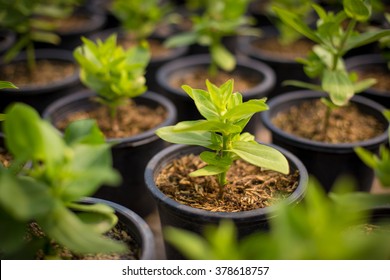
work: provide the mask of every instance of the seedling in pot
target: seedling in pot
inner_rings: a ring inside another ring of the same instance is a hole
[[[211,63],[208,70],[210,76],[215,76],[219,68],[225,71],[231,71],[235,69],[236,63],[236,58],[224,45],[222,41],[224,37],[235,35],[259,35],[259,30],[254,28],[250,28],[251,21],[249,17],[245,16],[249,0],[217,0],[213,1],[208,1],[203,14],[199,16],[193,16],[192,20],[193,26],[191,31],[182,33],[171,37],[166,42],[166,47],[175,47],[191,45],[197,43],[202,46],[208,46],[211,57]]]
[[[8,50],[4,56],[4,62],[10,62],[15,58],[22,49],[26,49],[27,54],[28,68],[31,73],[35,68],[35,57],[34,42],[41,42],[53,44],[58,44],[60,40],[59,36],[53,32],[55,26],[51,21],[51,19],[61,17],[64,11],[58,9],[53,3],[47,3],[41,0],[26,0],[16,1],[0,0],[0,27],[11,30],[18,34],[18,41]]]
[[[331,110],[338,107],[347,105],[349,101],[355,94],[363,91],[371,86],[375,83],[375,79],[369,79],[358,81],[356,73],[349,73],[346,69],[343,57],[347,52],[353,49],[376,41],[383,37],[390,35],[390,30],[367,31],[362,33],[356,30],[357,23],[366,21],[370,18],[371,12],[371,7],[368,1],[360,0],[356,1],[348,0],[343,1],[344,10],[335,13],[331,11],[325,11],[320,5],[312,4],[319,17],[317,24],[317,28],[313,29],[298,16],[287,10],[276,7],[273,9],[279,17],[284,23],[289,25],[306,37],[316,43],[306,59],[298,59],[304,66],[304,70],[308,77],[319,80],[321,84],[314,84],[298,81],[285,81],[284,84],[302,87],[318,91],[326,92],[330,98],[323,98],[323,102],[327,105],[327,116],[324,120],[324,134],[326,134]],[[347,27],[343,29],[343,22],[347,22]]]
[[[147,43],[143,41],[131,48],[124,50],[121,46],[117,45],[117,36],[114,34],[104,41],[97,39],[96,43],[86,38],[82,38],[83,44],[75,49],[74,56],[80,66],[80,78],[83,84],[97,93],[97,101],[109,108],[110,117],[114,124],[116,123],[116,113],[119,106],[127,104],[134,98],[142,94],[146,91],[145,80],[145,69],[149,61],[150,57],[149,49]]]
[[[207,91],[199,89],[194,89],[186,85],[181,88],[192,98],[199,112],[206,119],[180,122],[174,126],[169,126],[158,129],[156,133],[159,137],[168,142],[179,144],[193,145],[205,147],[213,151],[205,151],[200,154],[200,158],[208,165],[191,173],[190,176],[206,176],[217,175],[220,188],[220,194],[222,195],[224,186],[227,184],[226,174],[233,162],[238,159],[242,159],[252,164],[263,168],[277,171],[286,174],[289,172],[289,165],[287,160],[282,153],[271,147],[257,143],[254,139],[254,136],[246,132],[242,132],[244,128],[254,114],[268,109],[265,98],[261,99],[255,99],[243,102],[241,93],[233,92],[233,80],[229,80],[219,87],[206,80]]]
[[[125,252],[126,248],[124,244],[106,238],[102,235],[112,228],[117,222],[117,218],[112,208],[102,204],[83,204],[80,200],[85,197],[93,195],[102,184],[115,185],[119,183],[121,177],[112,167],[110,145],[106,143],[103,135],[93,120],[84,120],[75,122],[68,126],[63,137],[46,121],[41,119],[35,110],[24,104],[17,103],[7,108],[6,113],[6,118],[3,124],[6,148],[11,153],[13,160],[9,168],[0,167],[0,219],[1,227],[8,230],[1,232],[0,245],[0,254],[7,258],[35,258],[38,251],[46,258],[58,258],[58,244],[77,254],[117,252]],[[32,221],[40,228],[35,234],[29,229]]]
[[[171,9],[170,5],[159,0],[134,0],[130,1],[126,0],[114,0],[111,5],[111,10],[113,14],[121,23],[122,28],[134,36],[136,41],[147,39],[156,29],[158,24],[168,20],[168,16]]]

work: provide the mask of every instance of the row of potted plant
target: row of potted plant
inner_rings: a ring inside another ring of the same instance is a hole
[[[123,183],[116,192],[111,189],[102,190],[96,196],[107,197],[137,211],[142,215],[147,215],[153,208],[153,201],[147,197],[145,183],[156,200],[163,225],[171,225],[199,232],[207,223],[217,223],[222,219],[230,218],[243,227],[239,229],[239,237],[268,226],[268,221],[273,215],[272,198],[266,199],[262,207],[256,206],[262,200],[259,189],[266,188],[269,193],[277,183],[276,179],[258,174],[264,169],[277,171],[277,178],[284,182],[292,178],[292,183],[285,185],[287,200],[294,204],[301,199],[307,186],[306,168],[320,179],[327,190],[344,169],[354,164],[347,172],[359,170],[363,190],[371,185],[373,176],[362,174],[366,168],[357,157],[354,150],[354,146],[362,146],[374,152],[388,139],[388,122],[381,113],[385,108],[372,102],[373,106],[363,110],[370,116],[365,118],[379,117],[379,123],[371,126],[379,128],[376,135],[366,147],[360,138],[353,140],[355,145],[318,143],[317,139],[306,140],[288,133],[288,138],[294,138],[293,142],[303,141],[292,149],[273,133],[275,143],[284,147],[261,145],[254,139],[260,124],[249,120],[260,112],[267,127],[271,129],[274,124],[266,121],[266,117],[276,115],[278,96],[271,100],[267,106],[264,99],[275,85],[275,75],[272,68],[261,62],[254,62],[247,58],[241,60],[255,66],[240,65],[240,61],[222,42],[223,37],[234,35],[238,31],[243,31],[245,35],[257,33],[246,27],[247,20],[243,16],[249,1],[221,1],[207,2],[204,12],[194,18],[193,30],[172,38],[167,45],[185,45],[193,43],[209,46],[209,56],[199,56],[184,58],[180,63],[174,62],[165,64],[157,70],[156,80],[173,92],[179,92],[178,97],[167,90],[164,94],[168,99],[150,92],[145,93],[147,81],[144,76],[150,57],[147,41],[140,41],[127,50],[118,45],[116,36],[104,36],[94,42],[84,37],[82,45],[73,52],[80,69],[80,80],[89,90],[56,101],[42,110],[43,116],[63,132],[69,122],[85,117],[97,119],[108,143],[112,143],[113,165],[123,177]],[[327,12],[317,4],[313,6],[320,18],[314,30],[295,14],[276,6],[274,10],[284,22],[314,41],[313,51],[307,59],[302,61],[309,76],[318,78],[320,83],[290,82],[290,85],[301,85],[327,93],[317,108],[324,107],[323,122],[317,122],[316,130],[329,129],[332,113],[339,119],[345,113],[338,113],[341,106],[356,102],[352,95],[372,84],[372,80],[356,82],[354,75],[349,75],[342,57],[347,51],[389,35],[388,30],[360,33],[354,29],[356,22],[368,19],[370,15],[368,6],[362,1],[344,1],[344,10],[337,13]],[[243,185],[234,186],[238,194],[224,189],[232,179],[225,179],[232,165],[240,172],[255,169]],[[193,195],[201,197],[200,205],[204,204],[208,192],[217,203],[214,208],[204,209],[183,205],[183,201],[193,201]],[[161,185],[155,181],[164,168],[172,169],[179,173],[178,180],[172,175],[164,174],[170,193],[164,195]],[[221,206],[224,196],[229,201],[236,199],[246,201],[240,209],[225,209]],[[340,160],[333,157],[334,151],[338,145],[349,150],[335,153],[348,154],[348,164],[336,165]],[[312,155],[308,145],[313,142],[328,154],[322,159]],[[174,145],[159,153],[166,144],[162,139],[169,142],[202,146],[200,150]],[[200,78],[201,85],[187,79],[193,71],[208,74]],[[315,164],[321,164],[320,168],[335,174],[322,176],[314,170]],[[135,127],[141,119],[150,119],[151,126]],[[167,257],[172,258],[181,257],[167,245]],[[243,77],[251,77],[243,88],[237,85]],[[189,71],[180,64],[184,61],[193,61]],[[345,31],[338,26],[348,19],[350,23]],[[320,99],[314,92],[304,92],[312,99]],[[193,173],[181,170],[191,164]],[[190,153],[195,154],[189,158],[177,159]],[[179,82],[173,85],[174,76],[179,76]],[[129,112],[138,111],[140,116],[132,116]],[[280,106],[284,109],[289,107],[284,101]],[[184,121],[176,124],[176,107],[178,111],[178,121]],[[315,106],[308,104],[301,112]],[[289,93],[280,97],[291,97],[295,94]],[[184,84],[183,91],[176,88]],[[294,115],[291,120],[302,119]],[[281,196],[282,190],[278,189],[277,194]],[[284,178],[280,173],[289,173]],[[211,153],[203,148],[216,151]],[[296,106],[302,101],[294,101]],[[209,78],[212,82],[204,82]]]

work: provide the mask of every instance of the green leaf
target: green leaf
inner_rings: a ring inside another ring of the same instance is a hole
[[[386,29],[388,30],[384,30],[368,31],[364,33],[358,35],[360,36],[352,36],[348,38],[345,44],[345,52],[371,43],[376,42],[380,39],[386,36],[390,36],[390,30]]]
[[[375,160],[375,156],[369,151],[364,148],[360,147],[355,147],[354,150],[361,160],[368,166],[372,168],[375,168],[377,165]]]
[[[208,165],[206,166],[190,173],[189,176],[193,177],[204,176],[210,176],[219,174],[227,171],[229,167],[229,166],[224,167],[220,166],[210,165]]]
[[[214,120],[219,118],[219,115],[217,109],[213,103],[212,104],[211,98],[209,93],[203,90],[197,89],[193,89],[187,85],[183,85],[182,88],[194,101],[196,107],[201,115],[208,120]]]
[[[284,86],[293,86],[300,87],[316,91],[323,91],[322,87],[320,85],[308,83],[307,82],[303,82],[295,80],[286,80],[281,84]]]
[[[322,83],[322,89],[328,93],[332,101],[335,105],[342,106],[346,105],[349,101],[349,100],[354,94],[354,86],[346,72],[337,70],[333,71],[326,69],[325,68]]]
[[[174,130],[174,126],[166,126],[168,127],[163,127],[156,130],[156,134],[162,139],[168,142],[177,144],[194,145],[206,147],[208,148],[213,144],[211,140],[212,136],[211,132],[202,131],[190,132],[178,132]]]
[[[289,173],[289,165],[287,160],[283,154],[274,148],[254,142],[248,142],[238,141],[233,143],[231,151],[236,154],[241,158],[246,161],[252,164],[263,168],[272,170],[287,174]]]
[[[220,68],[224,70],[229,72],[233,70],[236,66],[236,60],[233,54],[230,53],[224,46],[220,45],[215,45],[213,46],[212,46],[210,51],[212,59],[213,59]]]
[[[235,122],[239,120],[250,118],[254,113],[257,113],[263,111],[268,110],[268,106],[265,102],[266,100],[265,98],[263,99],[256,99],[258,100],[253,99],[234,107],[230,110],[224,115],[223,114],[223,118],[230,121],[231,122]]]
[[[5,210],[16,219],[20,221],[28,221],[47,214],[53,208],[53,200],[54,198],[50,192],[48,187],[42,183],[26,177],[16,177],[3,168],[0,168],[0,203]]]
[[[173,245],[177,248],[189,259],[206,260],[212,259],[212,255],[210,251],[208,243],[200,236],[192,232],[176,228],[170,227],[165,227],[163,231],[163,235],[165,240],[169,243]]]
[[[344,10],[349,17],[357,20],[358,21],[366,21],[370,18],[371,14],[371,6],[369,2],[364,0],[343,0],[343,4]]]
[[[198,38],[198,34],[194,32],[187,32],[185,33],[179,34],[171,37],[164,42],[164,46],[170,48],[176,47],[187,46],[191,45],[197,42]]]
[[[358,93],[362,92],[371,87],[377,83],[377,80],[373,78],[369,78],[364,80],[358,81],[353,84],[354,88],[354,92],[357,93]]]
[[[119,242],[104,237],[93,230],[87,225],[83,224],[81,220],[73,213],[61,204],[57,204],[51,215],[48,215],[38,220],[38,222],[44,231],[48,236],[67,248],[76,253],[84,254],[87,253],[103,253],[124,252],[128,250],[125,245]]]
[[[81,120],[73,122],[69,124],[65,131],[64,138],[68,145],[79,144],[101,144],[105,143],[105,139],[104,135],[99,128],[95,120],[89,120]]]
[[[16,89],[19,88],[15,86],[12,82],[4,81],[0,81],[0,89],[4,89],[7,88],[12,89]]]
[[[232,164],[232,160],[229,156],[223,157],[218,156],[217,154],[212,152],[206,151],[205,151],[200,154],[200,158],[205,162],[211,165],[219,166],[224,167],[228,167]]]
[[[317,43],[321,43],[321,38],[318,37],[315,32],[313,32],[307,24],[297,15],[287,10],[279,8],[280,7],[273,7],[273,10],[284,23],[290,26],[307,38]]]
[[[227,134],[240,133],[242,129],[238,126],[233,124],[220,122],[220,121],[198,120],[194,120],[196,121],[183,121],[179,123],[174,126],[174,131],[178,132],[197,131],[222,132],[220,133]]]
[[[10,253],[14,252],[21,248],[25,243],[21,242],[25,237],[26,228],[28,223],[24,221],[22,222],[17,220],[6,212],[0,207],[0,225],[2,229],[7,229],[0,231],[0,250],[2,253],[2,259],[7,259],[3,257],[5,253],[6,256],[9,252]]]

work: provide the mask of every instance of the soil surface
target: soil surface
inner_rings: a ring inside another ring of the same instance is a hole
[[[162,58],[170,56],[174,51],[174,49],[170,49],[163,46],[162,42],[156,39],[152,39],[151,38],[147,39],[149,46],[152,60],[153,59]],[[122,46],[123,48],[127,49],[132,47],[135,46],[136,42],[133,37],[129,35],[129,36],[126,35],[122,37],[118,37],[118,44]]]
[[[191,71],[180,73],[175,74],[170,77],[169,83],[172,87],[181,89],[181,85],[188,85],[193,88],[207,90],[205,82],[207,78],[214,84],[219,87],[229,79],[234,79],[234,91],[237,92],[237,91],[243,94],[248,90],[252,88],[261,82],[261,78],[257,76],[255,77],[236,71],[231,73],[220,71],[218,73],[215,77],[210,77],[207,68],[197,68]]]
[[[119,254],[120,253],[110,253],[92,254],[88,254],[82,255],[73,253],[68,249],[58,244],[53,241],[51,245],[56,254],[55,256],[62,258],[60,259],[77,260],[138,260],[141,253],[140,250],[141,250],[140,246],[131,235],[128,234],[126,227],[123,223],[119,221],[117,225],[113,229],[106,233],[107,238],[120,241],[126,244],[128,248],[128,252]],[[36,223],[31,223],[29,230],[30,234],[36,238],[41,238],[45,236],[42,231]],[[36,259],[44,259],[48,257],[45,253],[41,250],[37,252]]]
[[[17,62],[8,64],[1,67],[0,72],[0,80],[11,81],[20,88],[25,87],[34,87],[42,86],[50,84],[61,81],[66,78],[74,75],[77,70],[77,66],[75,64],[68,62],[56,60],[36,60],[36,69],[31,74],[28,70],[25,62]]]
[[[252,45],[260,51],[272,57],[282,58],[294,61],[298,57],[306,57],[309,51],[310,51],[314,44],[307,40],[302,39],[297,41],[292,44],[286,45],[281,44],[276,37],[272,37],[268,38],[262,38],[253,42]]]
[[[12,156],[4,150],[4,149],[0,147],[0,164],[5,167],[9,167],[10,164],[12,159]]]
[[[356,71],[358,75],[361,80],[369,78],[374,78],[378,81],[377,82],[376,84],[371,87],[375,89],[384,94],[390,95],[390,74],[389,70],[381,66],[371,66],[363,69],[360,69]]]
[[[163,107],[152,108],[142,105],[138,105],[131,101],[129,104],[118,107],[116,119],[111,120],[108,108],[106,106],[100,105],[93,109],[86,111],[75,112],[67,115],[65,119],[59,121],[54,125],[63,132],[70,122],[78,120],[91,118],[96,120],[99,127],[107,138],[121,138],[133,136],[149,130],[156,127],[166,119],[167,113]]]
[[[69,17],[62,19],[55,20],[54,23],[57,27],[56,26],[56,31],[60,33],[68,33],[73,32],[76,30],[83,30],[86,25],[87,27],[91,20],[91,18],[86,15],[78,14],[74,14]]]
[[[202,167],[206,164],[196,155],[190,154],[176,159],[162,169],[156,180],[156,184],[161,191],[169,197],[183,204],[193,207],[215,212],[235,212],[252,210],[269,206],[279,200],[288,196],[297,188],[299,181],[299,176],[298,171],[293,174],[287,175],[272,171],[266,171],[241,160],[237,160],[232,166],[227,175],[228,183],[223,189],[223,193],[221,198],[220,188],[216,176],[194,177],[189,177],[189,173]]]
[[[328,125],[328,129],[324,129],[326,126],[326,117],[327,107],[319,100],[305,101],[297,106],[291,107],[288,111],[280,113],[271,121],[278,127],[284,131],[298,136],[316,141],[335,143],[352,143],[367,140],[376,137],[385,131],[384,125],[378,121],[375,117],[361,112],[355,104],[351,103],[348,106],[335,109],[331,112]]]

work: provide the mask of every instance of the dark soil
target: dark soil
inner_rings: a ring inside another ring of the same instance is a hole
[[[188,174],[206,165],[198,156],[192,154],[176,159],[164,167],[156,179],[156,184],[161,191],[169,197],[183,204],[193,207],[215,212],[235,212],[252,210],[269,206],[279,200],[289,196],[298,187],[299,177],[298,171],[293,174],[287,175],[272,171],[266,171],[241,160],[237,160],[232,166],[227,175],[228,183],[223,189],[222,198],[220,195],[220,189],[217,181],[216,176],[196,177],[190,177]]]
[[[390,74],[389,70],[381,66],[371,66],[363,69],[360,69],[356,71],[358,75],[361,80],[369,78],[374,78],[378,81],[377,82],[376,84],[371,87],[375,89],[384,94],[390,95]]]
[[[96,120],[99,127],[107,138],[121,138],[133,136],[149,130],[156,127],[166,119],[167,113],[162,107],[152,108],[142,105],[138,105],[132,102],[127,105],[119,107],[117,113],[117,118],[112,121],[110,117],[109,111],[106,106],[100,105],[89,111],[81,111],[70,114],[64,119],[56,123],[55,126],[63,132],[70,122],[83,119],[91,118]]]
[[[31,74],[28,70],[25,62],[17,62],[8,64],[1,67],[0,72],[0,80],[11,81],[20,88],[27,87],[35,87],[42,86],[58,82],[62,80],[75,74],[77,70],[76,65],[70,62],[61,61],[57,60],[36,60],[36,69]]]
[[[302,102],[299,106],[294,106],[287,111],[280,113],[271,121],[278,127],[284,131],[301,137],[316,141],[334,143],[350,143],[362,141],[374,138],[385,131],[384,125],[378,121],[375,117],[361,112],[355,104],[351,103],[348,106],[335,109],[330,115],[328,128],[325,133],[325,119],[327,107],[319,100]]]
[[[140,250],[141,250],[140,246],[131,235],[128,234],[126,227],[122,222],[118,222],[116,226],[106,234],[107,238],[120,241],[126,244],[128,248],[128,252],[120,254],[116,253],[87,254],[83,255],[73,253],[68,249],[54,242],[51,243],[51,247],[52,247],[56,254],[55,256],[62,259],[75,260],[135,260],[139,259],[141,253]],[[41,238],[45,236],[39,226],[35,223],[31,223],[29,230],[30,234],[37,238]],[[44,259],[48,257],[41,250],[37,252],[36,259]]]
[[[10,164],[12,159],[12,156],[2,148],[0,146],[0,165],[4,166],[5,167],[9,167]]]
[[[287,45],[283,45],[278,41],[277,37],[271,37],[267,38],[263,38],[258,40],[253,41],[253,46],[263,53],[268,55],[272,57],[282,58],[294,61],[297,57],[306,57],[308,53],[311,49],[313,47],[313,43],[307,40],[302,39],[297,41],[292,44]]]
[[[239,92],[243,94],[248,90],[252,88],[261,82],[261,77],[255,76],[249,76],[246,74],[237,71],[230,73],[219,71],[215,77],[210,77],[207,68],[197,68],[190,71],[175,74],[170,77],[169,83],[172,87],[180,89],[182,85],[188,85],[193,88],[202,89],[207,90],[205,82],[207,78],[208,80],[219,87],[229,79],[234,79],[234,90]]]

